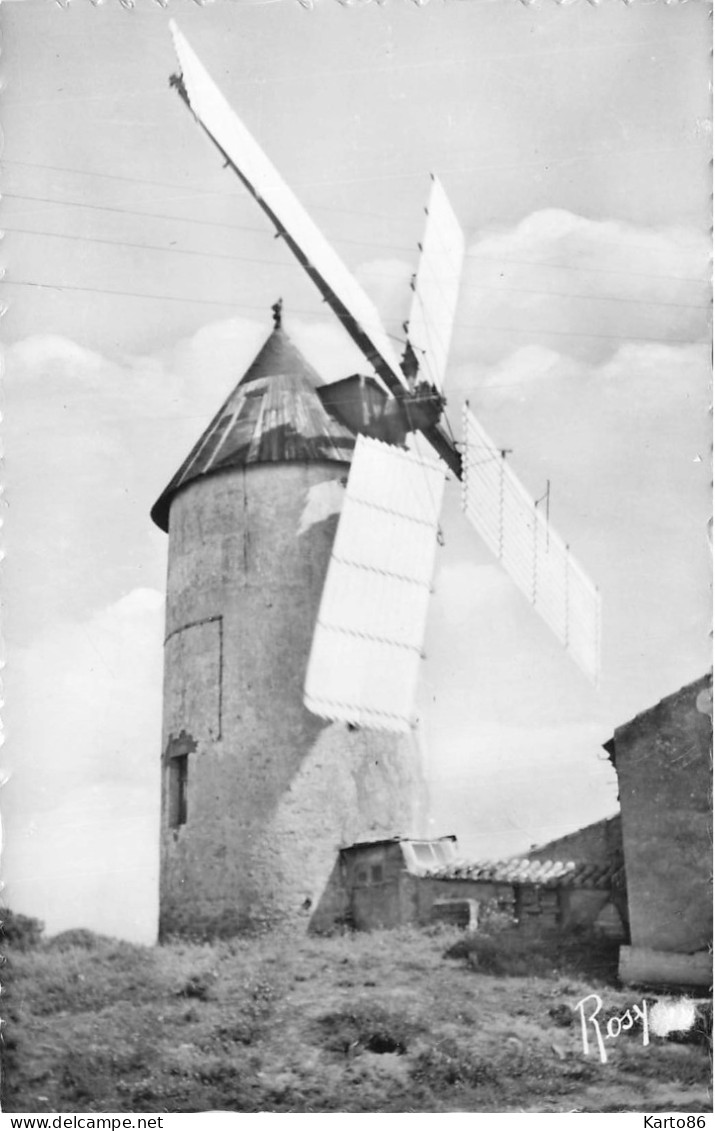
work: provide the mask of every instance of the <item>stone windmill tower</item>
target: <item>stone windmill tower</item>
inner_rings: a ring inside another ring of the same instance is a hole
[[[169,535],[165,644],[160,901],[160,933],[221,934],[300,915],[317,925],[330,897],[330,876],[340,847],[363,838],[419,834],[425,794],[414,738],[356,729],[313,716],[303,704],[303,681],[355,439],[351,431],[326,411],[316,391],[322,381],[285,334],[277,305],[273,332],[152,509],[152,520]]]

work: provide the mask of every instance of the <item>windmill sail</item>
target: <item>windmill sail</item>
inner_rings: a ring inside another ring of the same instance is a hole
[[[307,708],[321,717],[388,731],[408,731],[413,722],[413,708],[437,544],[437,531],[445,480],[445,469],[439,462],[359,435],[323,594],[307,672],[304,701]]]
[[[268,216],[355,342],[390,390],[395,393],[407,388],[397,357],[376,308],[314,223],[308,214],[221,93],[173,21],[171,27],[175,48],[181,68],[184,94],[193,113]]]
[[[579,666],[595,683],[598,679],[600,656],[600,594],[570,553],[569,549],[548,523],[497,448],[469,410],[465,409],[462,505],[467,517],[493,553]]]
[[[407,327],[408,339],[418,361],[420,376],[441,390],[444,383],[450,344],[457,305],[464,252],[464,239],[462,231],[439,179],[434,178],[427,210],[427,219],[418,269],[413,285],[414,294]]]

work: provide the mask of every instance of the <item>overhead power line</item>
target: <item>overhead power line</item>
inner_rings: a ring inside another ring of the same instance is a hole
[[[183,193],[189,190],[193,196],[210,196],[239,203],[250,201],[247,193],[210,190],[194,185],[179,184],[175,182],[159,181],[103,171],[84,170],[68,167],[51,165],[35,162],[26,162],[0,157],[0,165],[13,165],[23,167],[116,181],[153,187],[169,188]],[[403,217],[370,211],[337,208],[333,206],[314,203],[310,209],[379,220],[393,224]],[[608,241],[598,238],[598,247],[609,246],[624,248],[624,243],[612,240]],[[397,250],[414,250],[412,246],[383,243],[374,245]],[[635,247],[651,248],[650,244],[628,242],[629,250]],[[482,257],[479,252],[468,252],[467,255]],[[255,231],[265,231],[262,227]],[[189,199],[184,197],[177,199]]]
[[[236,224],[191,217],[179,217],[166,214],[106,205],[97,205],[85,202],[43,197],[14,193],[4,193],[2,198],[44,203],[61,207],[82,208],[94,211],[142,217],[147,219],[204,226],[227,230],[245,231],[275,238],[269,228],[245,224]],[[476,250],[467,253],[467,258],[509,265],[514,264],[546,269],[573,271],[584,273],[609,274],[703,284],[708,282],[708,278],[632,271],[615,268],[602,268],[549,262],[544,260],[529,260],[485,255]],[[366,239],[332,236],[334,242],[365,247],[378,247],[385,250],[404,251],[414,254],[416,246],[394,244]],[[60,235],[60,233],[38,233],[33,234]]]
[[[92,243],[100,245],[178,255],[256,264],[275,265],[275,260],[258,257],[227,254],[159,245],[107,239],[102,237],[9,227],[3,229],[8,233]],[[464,290],[496,294],[530,294],[588,301],[593,301],[699,310],[710,310],[709,305],[686,303],[663,300],[615,295],[586,294],[575,292],[546,290],[535,288],[500,286],[489,287],[471,283]],[[298,263],[289,260],[288,266],[296,270],[301,270]],[[390,278],[390,273],[384,271],[375,273]]]
[[[19,234],[54,238],[72,241],[95,243],[102,245],[135,250],[153,251],[162,253],[192,256],[211,259],[258,264],[275,265],[275,261],[271,259],[247,256],[227,254],[159,245],[116,240],[84,235],[34,230],[19,228],[3,227],[3,231],[12,234]],[[296,269],[300,269],[300,264],[291,262],[290,266]]]
[[[195,185],[134,177],[122,174],[110,173],[102,171],[84,170],[68,167],[16,160],[1,157],[0,165],[8,165],[49,171],[116,181],[153,187],[168,188],[182,192],[189,191],[194,196],[214,197],[239,203],[250,199],[244,191],[229,192],[207,189]],[[314,204],[310,207],[316,210],[373,218],[379,218],[392,221],[391,217],[370,212],[336,208],[332,206]]]
[[[147,219],[204,226],[227,230],[243,231],[275,238],[273,233],[266,225],[262,227],[256,225],[231,223],[192,217],[173,216],[165,213],[150,212],[107,205],[98,205],[86,202],[59,199],[4,192],[2,196],[3,200],[19,200],[42,203],[65,207],[86,209],[92,211],[141,217]],[[335,242],[365,246],[383,246],[391,250],[403,250],[414,251],[414,247],[401,247],[394,245],[374,243],[364,240],[357,240],[346,237],[334,237]]]
[[[265,306],[260,304],[247,304],[235,301],[212,300],[203,298],[174,296],[69,284],[57,284],[39,281],[14,279],[4,277],[3,285],[49,290],[94,293],[130,298],[218,306],[240,310],[265,310]],[[608,340],[653,342],[666,345],[693,344],[693,339],[672,339],[640,335],[626,335],[570,330],[551,329],[542,327],[525,329],[509,326],[500,326],[489,323],[459,322],[455,324],[458,328],[533,336],[556,336]],[[316,316],[318,312],[304,308],[294,308],[295,312]],[[384,321],[399,324],[401,319],[393,318]],[[404,342],[404,337],[389,335],[398,341]],[[338,314],[331,315],[339,318]]]
[[[154,220],[164,220],[176,223],[187,223],[218,228],[245,231],[259,231],[263,230],[254,226],[219,222],[206,219],[181,217],[114,206],[92,204],[87,202],[75,201],[12,193],[3,193],[3,200],[19,200],[51,204],[62,207],[79,208],[95,211],[142,217]]]

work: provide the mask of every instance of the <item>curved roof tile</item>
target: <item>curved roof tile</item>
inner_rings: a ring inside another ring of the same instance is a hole
[[[476,881],[516,885],[537,885],[547,887],[578,887],[606,889],[623,882],[623,867],[616,863],[592,864],[572,861],[548,860],[544,861],[525,858],[515,858],[507,861],[484,861],[468,862],[462,861],[429,871],[428,875],[435,879],[468,879]]]

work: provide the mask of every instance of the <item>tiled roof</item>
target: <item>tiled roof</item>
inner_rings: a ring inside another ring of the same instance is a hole
[[[302,461],[321,461],[350,462],[355,442],[352,432],[327,412],[315,391],[322,381],[281,328],[276,327],[244,376],[224,403],[152,509],[152,518],[161,529],[167,530],[171,499],[180,488],[199,477],[254,463]]]
[[[601,863],[597,864],[571,861],[545,861],[518,858],[502,861],[457,862],[440,869],[431,870],[428,874],[432,878],[450,880],[458,879],[505,884],[525,884],[549,887],[577,887],[606,889],[623,883],[623,867],[618,863]]]

